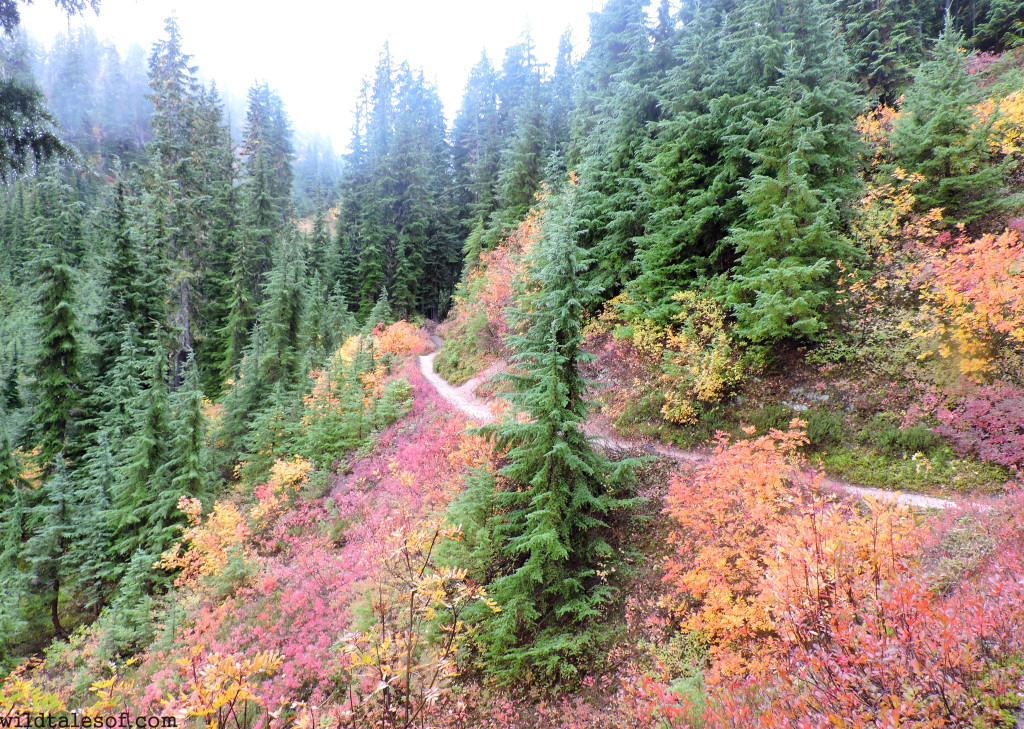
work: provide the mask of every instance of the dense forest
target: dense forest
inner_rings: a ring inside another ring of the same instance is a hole
[[[382,49],[354,104],[352,135],[343,155],[317,135],[295,135],[281,95],[263,82],[249,88],[244,113],[230,113],[215,83],[204,80],[173,17],[153,48],[119,51],[87,29],[69,30],[45,50],[20,29],[16,1],[0,2],[0,625],[0,720],[28,714],[172,717],[182,726],[250,727],[1019,727],[1024,709],[1024,301],[1024,1],[1014,0],[606,0],[580,49],[567,32],[547,65],[526,33],[497,60],[484,53],[469,74],[461,107],[448,114],[424,71]],[[97,4],[57,0],[71,14]]]

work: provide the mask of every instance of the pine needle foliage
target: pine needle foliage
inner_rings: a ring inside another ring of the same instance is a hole
[[[489,524],[469,527],[491,533],[499,546],[494,580],[487,590],[503,608],[496,614],[481,610],[483,625],[477,640],[488,671],[502,684],[530,677],[543,681],[570,681],[594,649],[601,613],[614,598],[615,590],[602,576],[617,556],[608,538],[608,516],[635,503],[618,495],[629,480],[631,461],[614,464],[594,450],[583,428],[588,409],[585,380],[580,376],[583,298],[590,293],[579,277],[587,263],[576,242],[575,185],[545,213],[543,236],[529,258],[529,273],[521,282],[519,308],[512,314],[516,333],[510,339],[516,373],[506,376],[516,391],[508,396],[516,415],[499,424],[479,429],[506,455],[507,465],[499,471],[503,487],[496,493]]]

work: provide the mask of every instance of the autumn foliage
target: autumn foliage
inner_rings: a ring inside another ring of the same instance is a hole
[[[1019,361],[1019,355],[1024,352],[1024,244],[1016,231],[1007,230],[998,236],[986,235],[976,239],[961,239],[947,250],[939,249],[927,257],[933,272],[922,293],[924,311],[932,323],[932,328],[917,334],[935,340],[939,354],[945,358],[955,358],[963,375],[976,378],[991,374],[1000,360]]]
[[[1024,564],[1019,490],[1001,508],[922,523],[903,508],[871,500],[863,507],[827,495],[795,454],[804,437],[796,422],[791,430],[735,443],[721,442],[713,459],[691,476],[678,475],[669,487],[668,510],[676,527],[670,536],[674,553],[667,563],[668,603],[681,618],[681,628],[710,640],[707,699],[701,714],[706,727],[910,727],[997,726],[1009,717],[1023,673],[1017,657],[1024,648],[1024,588],[1017,576]],[[672,726],[685,726],[693,706],[650,678],[636,681],[631,689],[637,703]],[[974,535],[981,547],[966,572],[948,573],[950,545],[966,531]]]

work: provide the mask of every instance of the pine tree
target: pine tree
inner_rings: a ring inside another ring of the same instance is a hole
[[[572,117],[574,152],[580,173],[579,216],[583,231],[579,244],[589,251],[596,267],[588,276],[607,299],[638,273],[635,261],[636,239],[643,234],[650,206],[644,189],[647,176],[643,170],[644,144],[649,138],[648,128],[659,118],[658,100],[655,91],[664,70],[656,66],[646,23],[645,1],[640,0],[614,0],[592,16],[589,50],[581,65],[578,98],[579,107]]]
[[[41,462],[48,471],[55,458],[67,449],[78,413],[78,408],[83,389],[82,360],[78,319],[75,300],[76,276],[69,262],[69,251],[79,235],[79,204],[71,200],[71,191],[53,174],[40,187],[40,198],[45,201],[49,214],[37,217],[35,235],[45,249],[39,265],[38,310],[38,352],[34,366],[35,387],[38,403],[34,419]]]
[[[613,595],[613,587],[596,578],[597,570],[616,558],[604,534],[608,515],[631,504],[611,494],[623,482],[628,464],[614,465],[594,451],[582,428],[587,414],[586,385],[580,374],[582,331],[582,298],[586,293],[578,277],[586,264],[576,238],[574,188],[545,214],[543,237],[530,257],[530,273],[523,285],[513,328],[523,332],[510,338],[518,373],[507,377],[516,390],[508,397],[515,410],[528,415],[481,429],[507,457],[507,464],[500,472],[510,484],[497,495],[488,523],[471,527],[488,531],[500,546],[499,573],[487,590],[502,607],[501,614],[486,616],[478,639],[488,668],[502,683],[524,678],[528,672],[552,680],[571,678],[594,645],[594,622]]]
[[[138,408],[142,400],[143,386],[147,381],[146,363],[154,357],[148,350],[155,342],[144,343],[130,322],[123,333],[119,353],[111,368],[97,385],[92,395],[95,414],[92,421],[89,442],[81,467],[76,470],[74,502],[76,529],[68,559],[78,566],[75,571],[75,585],[85,607],[100,608],[120,576],[120,564],[125,557],[115,549],[116,520],[114,499],[119,497],[122,511],[132,511],[132,496],[125,494],[129,475],[126,471],[129,460],[138,455]]]
[[[694,8],[674,53],[681,60],[664,86],[664,106],[672,111],[651,140],[648,191],[651,207],[647,233],[639,240],[640,273],[628,288],[648,316],[664,321],[676,313],[671,297],[677,291],[729,274],[738,258],[731,232],[748,213],[744,191],[752,175],[758,174],[758,147],[766,129],[785,112],[789,90],[780,80],[786,73],[805,90],[798,99],[802,116],[820,135],[808,168],[807,185],[826,201],[843,201],[854,189],[850,161],[853,155],[852,119],[859,104],[850,80],[850,65],[844,54],[838,51],[832,21],[822,0],[716,0]],[[798,72],[788,59],[799,59]]]
[[[163,534],[167,524],[151,520],[154,504],[159,504],[170,486],[164,464],[168,461],[171,415],[168,400],[166,355],[159,354],[150,358],[145,386],[132,405],[133,430],[124,443],[118,477],[112,496],[111,530],[116,534],[112,552],[119,561],[127,562],[138,549],[158,557],[160,543],[153,538]]]
[[[951,17],[947,16],[946,25],[931,54],[931,58],[919,67],[902,108],[903,114],[895,126],[893,136],[895,163],[907,171],[920,174],[925,178],[913,186],[919,211],[942,207],[949,222],[969,223],[997,208],[1003,188],[1005,165],[995,164],[988,146],[989,125],[977,125],[970,105],[977,99],[976,84],[967,75],[965,59],[960,49],[964,42],[964,36],[954,28]]]
[[[913,68],[924,57],[924,44],[922,36],[922,14],[918,0],[833,0],[832,8],[848,47],[856,78],[883,103],[892,103],[898,98],[901,88],[909,81]]]
[[[67,562],[67,549],[74,530],[73,516],[69,507],[69,496],[72,489],[67,467],[62,455],[58,453],[53,459],[50,473],[39,490],[33,494],[33,500],[28,517],[28,530],[30,535],[24,546],[24,554],[31,576],[29,582],[30,588],[47,606],[54,633],[57,638],[65,639],[68,635],[60,620],[60,607],[61,591],[70,571]]]

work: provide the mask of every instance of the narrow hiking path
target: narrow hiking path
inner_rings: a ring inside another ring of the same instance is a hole
[[[436,335],[431,334],[430,338],[435,347],[433,352],[417,357],[420,372],[446,402],[469,417],[482,423],[494,422],[496,418],[488,402],[475,394],[476,388],[492,376],[505,368],[505,364],[499,361],[462,385],[457,387],[451,385],[434,370],[434,361],[442,342]],[[852,484],[825,476],[823,484],[828,488],[862,497],[894,501],[914,508],[925,509],[943,509],[958,506],[955,501],[913,493],[880,489]],[[627,451],[642,451],[678,461],[699,464],[707,461],[711,456],[706,452],[682,450],[659,444],[610,436],[596,432],[594,427],[585,427],[585,431],[592,436],[594,443],[605,448]]]

